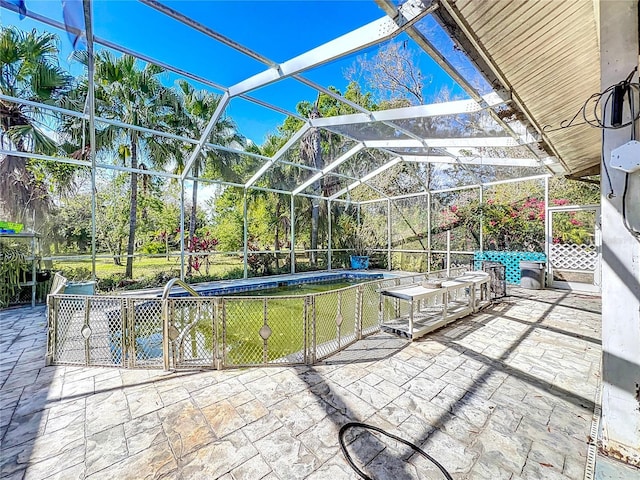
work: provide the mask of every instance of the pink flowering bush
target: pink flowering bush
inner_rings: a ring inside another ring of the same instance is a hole
[[[542,252],[545,248],[545,200],[534,197],[529,197],[513,202],[503,202],[489,198],[485,203],[480,205],[475,201],[447,206],[436,212],[432,218],[433,224],[432,232],[433,239],[442,238],[442,234],[448,230],[466,230],[464,235],[457,234],[455,248],[467,249],[479,246],[479,219],[483,218],[482,229],[485,249],[504,251],[533,251]],[[589,220],[588,213],[580,212],[556,212],[554,216],[552,242],[557,243],[590,243],[593,232],[593,219]],[[569,205],[569,200],[561,198],[550,201],[555,206]],[[467,242],[464,246],[461,242]]]
[[[544,251],[545,231],[545,201],[534,197],[530,197],[524,200],[510,203],[502,203],[490,198],[480,209],[484,219],[483,226],[483,232],[485,240],[485,248],[494,250],[523,251]]]

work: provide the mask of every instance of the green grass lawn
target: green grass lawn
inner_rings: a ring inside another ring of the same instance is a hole
[[[154,279],[161,277],[178,277],[180,273],[180,256],[170,256],[168,260],[164,257],[135,257],[133,264],[133,278],[136,288],[142,288],[148,286],[153,286]],[[193,281],[204,281],[201,277],[206,275],[206,279],[221,278],[219,279],[238,277],[242,276],[243,263],[241,257],[234,255],[211,255],[208,275],[205,274],[205,265],[201,266],[199,275],[193,275]],[[118,284],[124,277],[126,265],[115,265],[111,259],[96,259],[96,275],[98,279],[98,287],[102,290],[109,290]],[[88,255],[85,259],[65,260],[59,260],[53,259],[53,271],[62,271],[65,276],[71,280],[85,280],[91,278],[91,259]]]

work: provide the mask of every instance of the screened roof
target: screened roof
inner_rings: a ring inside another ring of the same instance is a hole
[[[559,37],[555,29],[572,20],[593,26],[593,7],[558,7],[563,2],[500,2],[500,8],[482,2],[408,1],[399,6],[390,0],[380,0],[354,17],[353,29],[335,32],[328,28],[314,28],[314,19],[283,16],[283,25],[260,25],[251,9],[220,2],[172,2],[144,0],[126,3],[129,15],[115,15],[113,2],[93,2],[92,24],[96,51],[131,54],[144,62],[155,63],[170,72],[168,81],[184,79],[221,96],[214,114],[196,135],[177,134],[97,117],[96,128],[137,129],[172,141],[192,144],[191,153],[178,173],[171,161],[152,173],[192,180],[194,161],[208,151],[222,152],[244,166],[229,175],[220,173],[207,181],[340,200],[364,190],[363,198],[394,195],[385,186],[388,175],[405,175],[407,193],[551,173],[575,173],[596,163],[593,133],[587,128],[582,131],[547,133],[543,127],[570,117],[581,95],[593,88],[594,70],[581,85],[572,85],[571,104],[562,105],[561,78],[547,75],[538,80],[537,71],[549,71],[552,60],[544,60],[536,49],[545,44],[548,57],[581,31],[577,26]],[[415,53],[423,71],[449,88],[451,99],[436,97],[435,88],[406,102],[385,102],[384,86],[377,92],[363,86],[363,91],[380,100],[373,109],[343,97],[347,81],[341,73],[393,42]],[[270,122],[265,132],[274,132],[289,117],[299,120],[299,127],[284,145],[266,155],[233,143],[218,145],[212,132],[226,120],[232,117],[240,134],[259,144],[267,138],[250,139],[256,123]],[[302,143],[317,132],[330,140],[331,150],[324,152],[321,164],[301,160]],[[321,92],[333,100],[335,114],[308,118],[294,109],[299,101],[315,102]],[[64,28],[61,12],[29,2],[27,16],[54,27]],[[362,4],[331,2],[329,15],[346,14]],[[59,111],[70,118],[89,119],[81,106]],[[596,29],[590,27],[583,50],[586,57],[598,52],[590,42]],[[550,8],[556,20],[543,28],[536,18],[547,15]],[[250,20],[257,28],[238,32],[233,25]],[[153,28],[161,21],[171,21],[171,27],[162,33]],[[56,157],[58,161],[91,165],[81,160]],[[529,36],[530,42],[513,49],[503,42],[513,45]],[[161,53],[178,49],[182,52],[177,59]],[[501,27],[514,24],[508,35],[500,36]],[[276,3],[269,8],[286,8],[287,3]],[[4,8],[16,11],[16,7],[4,2]],[[556,88],[553,99],[546,96]],[[5,100],[25,102],[3,96]]]

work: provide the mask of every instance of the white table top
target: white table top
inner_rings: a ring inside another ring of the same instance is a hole
[[[454,288],[481,282],[488,279],[488,274],[480,271],[474,271],[472,272],[467,272],[462,276],[451,279],[442,279],[442,288],[425,288],[421,283],[389,288],[382,290],[381,293],[383,295],[410,301],[417,300],[431,296],[436,293],[446,290],[448,288]],[[430,280],[425,283],[440,281],[441,280]]]

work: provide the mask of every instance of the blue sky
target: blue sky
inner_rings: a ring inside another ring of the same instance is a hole
[[[276,1],[241,1],[182,0],[164,2],[171,7],[276,62],[282,62],[385,15],[372,0]],[[93,5],[96,36],[115,42],[225,86],[229,86],[263,70],[266,66],[134,0],[94,0]],[[232,101],[226,112],[237,124],[241,133],[258,144],[284,120],[284,116],[278,113],[239,98]],[[250,93],[250,95],[290,111],[295,111],[295,105],[302,100],[314,101],[317,92],[292,78]],[[344,76],[344,70],[356,60],[352,57],[319,67],[302,74],[323,86],[334,86],[343,91],[348,83]],[[60,0],[25,0],[28,9],[62,22]],[[434,86],[444,85],[453,89],[454,95],[462,92],[425,54],[420,61],[421,69],[432,76]],[[52,29],[27,18],[22,21],[12,12],[0,8],[2,25],[15,25],[23,29]],[[60,34],[62,57],[66,58],[72,50],[65,32],[55,31]],[[436,36],[440,36],[442,47],[456,53],[434,26],[429,25]],[[179,77],[168,75],[166,81],[170,85]],[[63,67],[78,70],[63,61]],[[204,85],[193,84],[199,89]]]

